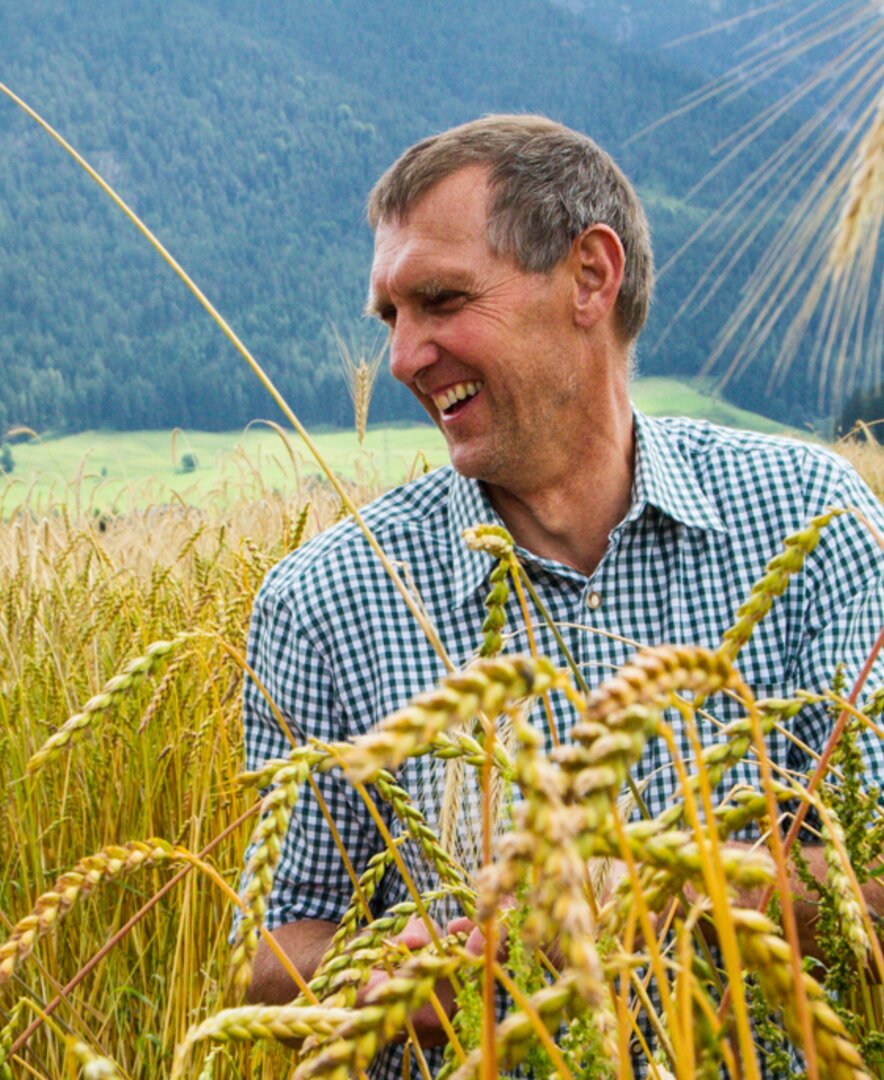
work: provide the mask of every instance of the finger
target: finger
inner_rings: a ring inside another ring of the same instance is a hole
[[[419,916],[412,916],[399,934],[390,939],[394,943],[401,944],[413,951],[422,948],[431,942],[432,938],[430,930],[424,921]],[[436,923],[431,921],[434,930],[438,933],[439,929]]]
[[[485,946],[485,937],[479,927],[474,927],[467,940],[465,947],[468,952],[474,955],[479,956],[483,954]]]
[[[459,916],[449,921],[447,925],[447,933],[452,934],[465,933],[469,935],[476,925],[473,920],[466,916]]]
[[[387,972],[381,969],[372,969],[365,985],[361,987],[357,995],[356,1002],[357,1007],[363,1005],[370,992],[383,983],[389,980],[390,977]]]

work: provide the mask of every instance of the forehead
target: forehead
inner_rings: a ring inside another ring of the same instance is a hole
[[[487,243],[487,207],[488,197],[487,170],[483,167],[471,166],[443,179],[422,196],[405,217],[382,220],[377,226],[371,277],[372,292],[384,293],[395,288],[400,280],[414,274],[464,271],[472,264],[493,256]]]

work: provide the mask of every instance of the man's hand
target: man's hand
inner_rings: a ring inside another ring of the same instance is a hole
[[[433,1003],[429,1001],[409,1017],[420,1045],[424,1047],[443,1045],[447,1042],[447,1035]],[[431,943],[432,939],[429,929],[422,919],[417,916],[412,916],[402,931],[389,940],[391,944],[400,945],[412,952],[418,951]],[[370,974],[368,982],[359,992],[356,1002],[357,1006],[369,1003],[374,990],[389,980],[390,976],[385,969],[374,969]],[[453,988],[448,980],[441,980],[435,984],[434,992],[439,1004],[447,1017],[453,1016],[456,1006]],[[403,1031],[394,1041],[404,1042],[408,1033]],[[444,936],[435,921],[432,925],[438,937]]]
[[[461,916],[450,921],[447,928],[449,934],[464,933],[468,935],[465,947],[467,951],[477,956],[481,956],[485,948],[485,938],[481,926],[466,916]],[[507,931],[499,919],[496,924],[497,928],[498,940],[496,951],[496,958],[502,962],[506,960],[508,952],[507,943]],[[501,908],[507,909],[515,906],[515,897],[507,896],[501,900]]]

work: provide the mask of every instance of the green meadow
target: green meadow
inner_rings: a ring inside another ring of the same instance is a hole
[[[13,446],[14,470],[4,478],[0,506],[5,515],[25,501],[36,511],[65,502],[73,511],[121,513],[144,506],[182,502],[190,505],[227,504],[231,498],[255,497],[272,490],[295,491],[319,471],[300,437],[258,420],[244,430],[218,433],[179,430],[119,432],[95,431],[57,437],[33,438]],[[361,447],[353,430],[317,432],[313,438],[334,470],[369,493],[379,492],[447,461],[444,439],[432,425],[370,426]],[[684,382],[668,378],[646,378],[634,383],[634,399],[640,408],[652,415],[682,415],[704,418],[730,426],[774,433],[790,433],[786,428],[762,416],[735,407]]]

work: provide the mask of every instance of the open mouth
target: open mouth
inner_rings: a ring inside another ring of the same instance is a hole
[[[484,384],[480,381],[469,381],[456,384],[433,396],[432,400],[441,415],[447,418],[454,416],[463,409],[470,400],[478,394]]]

